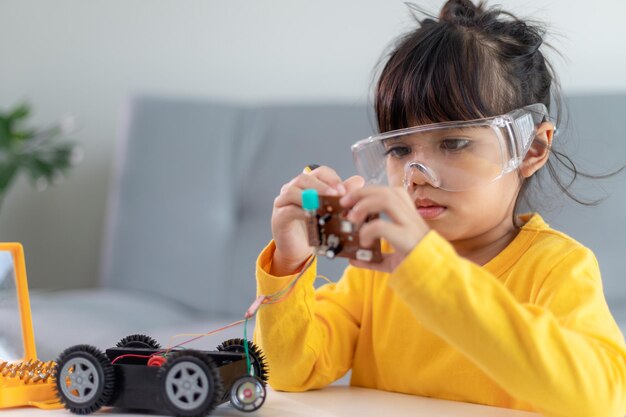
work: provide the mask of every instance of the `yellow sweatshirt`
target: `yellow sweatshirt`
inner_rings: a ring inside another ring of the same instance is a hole
[[[315,290],[313,285],[316,275],[315,262],[301,277],[290,296],[280,303],[263,306],[256,316],[255,339],[267,357],[271,386],[277,390],[300,391],[322,387],[335,381],[352,368],[351,385],[438,398],[535,411],[553,417],[622,417],[626,411],[626,348],[623,337],[608,309],[603,293],[598,264],[592,252],[566,235],[549,228],[539,215],[533,215],[509,246],[483,267],[457,255],[450,243],[433,231],[429,232],[392,274],[350,267],[336,284],[327,284]],[[275,245],[271,242],[257,260],[257,294],[271,294],[283,289],[295,276],[276,277],[268,274]]]

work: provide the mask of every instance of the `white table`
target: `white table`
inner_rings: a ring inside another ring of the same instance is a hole
[[[428,417],[536,417],[540,414],[472,404],[441,400],[346,386],[331,386],[321,390],[298,393],[286,393],[269,390],[265,404],[253,414],[242,413],[227,404],[219,406],[211,415],[217,417],[243,417],[247,416],[268,417],[282,416],[297,417],[303,416],[328,417],[350,416],[355,417],[406,416],[417,417],[421,416]],[[16,408],[0,410],[0,416],[23,417],[67,417],[75,415],[66,410],[41,410],[33,408]],[[101,415],[127,417],[143,417],[154,415],[154,413],[139,414],[125,410],[103,408],[93,416]]]

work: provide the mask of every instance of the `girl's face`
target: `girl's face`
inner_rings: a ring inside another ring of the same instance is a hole
[[[515,201],[519,189],[520,181],[515,171],[505,175],[498,180],[463,191],[450,192],[434,187],[418,175],[412,175],[407,183],[403,185],[404,179],[394,175],[391,186],[405,186],[414,201],[417,210],[429,226],[451,242],[467,240],[477,238],[500,230],[505,233],[514,229],[511,219]]]
[[[503,162],[511,157],[504,145],[491,146],[493,142],[488,130],[477,128],[448,132],[444,135],[425,138],[406,138],[385,144],[387,159],[387,177],[391,186],[404,186],[415,203],[416,209],[431,228],[437,231],[450,242],[474,241],[478,244],[502,237],[515,230],[512,218],[515,203],[521,184],[520,176],[529,177],[546,162],[548,154],[546,146],[532,146],[519,170],[512,171],[493,181],[488,180],[497,177],[502,170]],[[538,142],[550,143],[553,127],[550,123],[545,123],[537,132]],[[411,161],[422,161],[424,169],[411,169]],[[464,191],[447,191],[442,188],[454,189],[456,185]],[[441,182],[441,188],[437,185],[437,181]]]

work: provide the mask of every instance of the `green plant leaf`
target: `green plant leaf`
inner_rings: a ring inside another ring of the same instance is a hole
[[[16,106],[10,113],[8,117],[9,119],[13,121],[17,121],[25,119],[26,117],[30,115],[31,110],[30,106],[26,103],[21,103]]]
[[[32,181],[37,181],[39,178],[44,177],[48,179],[52,178],[54,171],[54,167],[49,163],[43,159],[31,156],[32,157],[24,158],[22,164],[26,171]]]
[[[36,185],[44,179],[49,183],[53,183],[58,175],[67,171],[72,167],[72,156],[76,143],[63,142],[64,135],[59,124],[43,128],[29,128],[25,126],[28,118],[32,112],[29,103],[20,103],[7,112],[0,111],[0,196],[4,195],[8,190],[17,174],[23,169],[31,181]]]
[[[8,189],[18,169],[18,165],[13,161],[0,164],[0,194],[4,194]]]
[[[0,147],[4,147],[5,148],[9,146],[11,138],[11,135],[9,123],[8,119],[6,117],[0,116]]]
[[[34,137],[36,131],[32,130],[22,130],[20,131],[16,131],[12,132],[12,137],[17,140],[20,141],[25,141],[30,139]]]

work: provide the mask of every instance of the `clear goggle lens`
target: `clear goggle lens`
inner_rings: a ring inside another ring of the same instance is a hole
[[[368,183],[411,186],[427,183],[434,187],[450,191],[461,191],[494,181],[517,168],[529,148],[536,131],[536,126],[547,116],[547,110],[541,104],[514,111],[504,116],[463,122],[448,122],[405,129],[374,136],[358,142],[352,146],[353,155],[358,173],[365,178]]]

